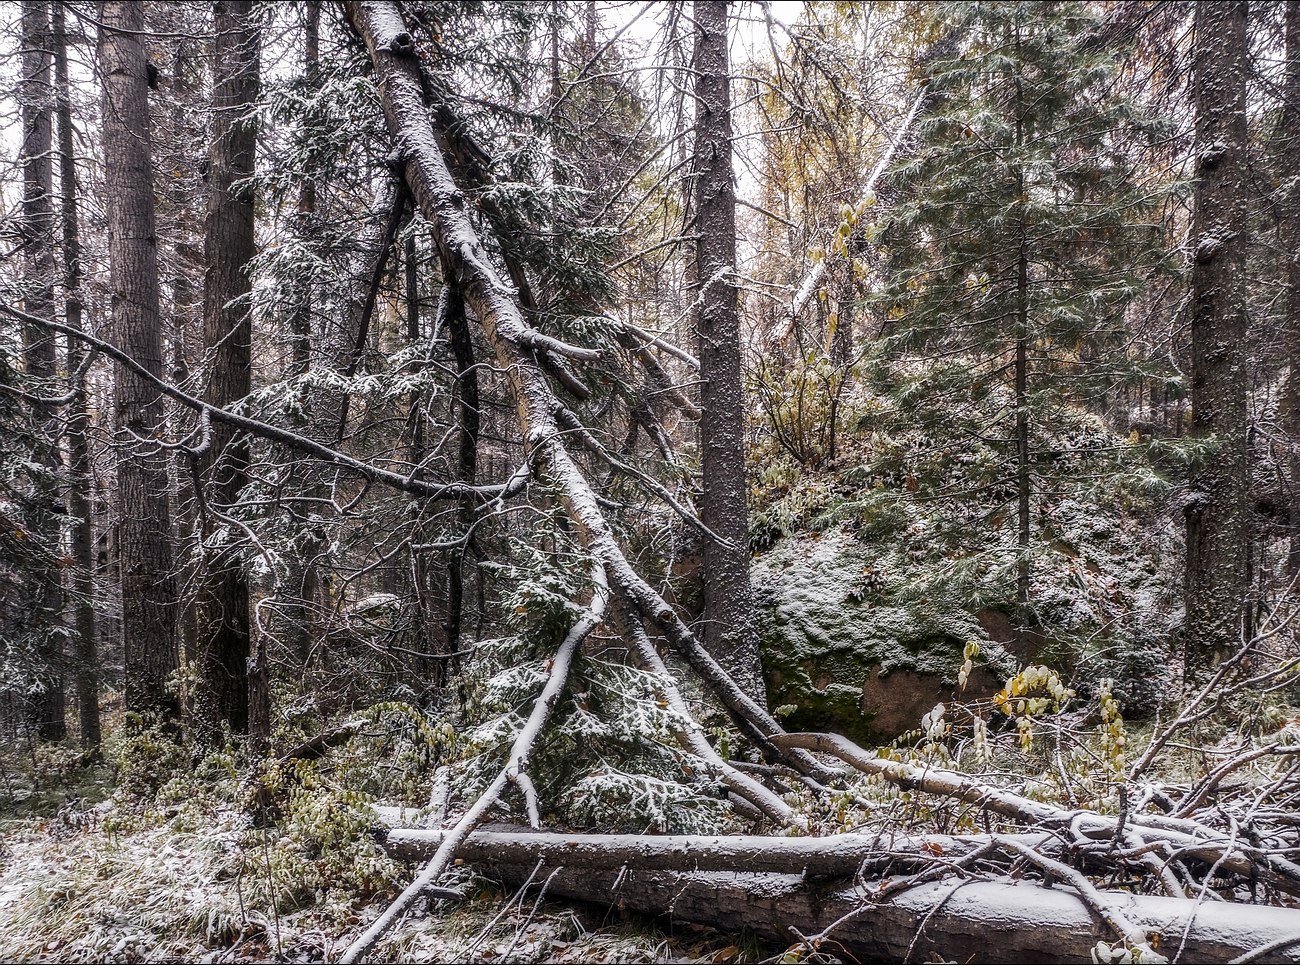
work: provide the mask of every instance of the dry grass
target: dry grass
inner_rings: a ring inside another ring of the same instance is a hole
[[[0,960],[32,962],[246,962],[261,961],[322,962],[340,950],[386,903],[380,894],[364,900],[331,890],[297,911],[277,915],[266,901],[265,862],[261,860],[261,833],[250,829],[243,815],[230,807],[183,806],[167,814],[134,813],[107,801],[85,811],[66,810],[54,818],[13,820],[0,827]],[[411,962],[681,962],[714,959],[699,939],[671,940],[645,923],[608,921],[600,915],[549,903],[535,904],[536,888],[523,897],[504,895],[482,882],[467,882],[473,899],[458,907],[441,906],[400,929],[376,960]]]

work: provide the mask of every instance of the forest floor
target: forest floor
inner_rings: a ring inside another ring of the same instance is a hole
[[[254,962],[323,962],[334,956],[386,906],[396,888],[363,891],[341,885],[287,900],[282,883],[266,880],[282,867],[265,833],[253,827],[244,808],[202,798],[145,807],[115,792],[111,770],[103,765],[48,773],[33,782],[31,768],[9,758],[0,785],[0,959],[27,962]],[[375,957],[375,961],[432,962],[729,962],[762,958],[759,948],[697,928],[666,930],[640,916],[545,901],[533,888],[526,895],[509,892],[464,870],[460,885],[471,899],[455,907],[441,902],[419,910]],[[270,888],[298,908],[277,912],[265,898]]]

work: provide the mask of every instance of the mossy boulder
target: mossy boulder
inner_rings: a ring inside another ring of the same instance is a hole
[[[1009,654],[987,634],[973,613],[931,601],[883,602],[873,598],[876,561],[869,549],[845,532],[835,531],[785,539],[755,563],[754,578],[759,605],[760,637],[770,705],[781,709],[791,729],[835,730],[863,742],[885,741],[919,725],[920,717],[940,701],[953,698],[966,642],[978,641],[983,652],[964,692],[965,697],[991,696],[1007,673],[1015,671]]]

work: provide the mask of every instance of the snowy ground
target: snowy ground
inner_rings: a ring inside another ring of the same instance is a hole
[[[320,962],[339,951],[386,903],[380,893],[363,900],[332,892],[294,912],[277,914],[261,901],[268,864],[259,860],[259,835],[235,809],[217,809],[198,814],[183,807],[170,816],[126,813],[109,801],[82,811],[69,809],[52,818],[15,819],[0,823],[0,959],[37,962],[281,961]],[[404,925],[374,960],[418,962],[678,962],[735,960],[742,950],[717,937],[698,933],[669,936],[643,920],[622,920],[610,913],[539,902],[535,887],[524,896],[505,895],[484,881],[468,881],[471,900],[457,908],[441,906]]]

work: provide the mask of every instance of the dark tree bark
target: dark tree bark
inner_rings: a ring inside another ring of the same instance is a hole
[[[312,293],[309,286],[303,285],[297,295],[294,312],[290,320],[292,344],[292,372],[296,375],[303,375],[309,370],[311,362],[312,324]],[[303,7],[303,59],[307,83],[314,89],[319,83],[319,36],[320,0],[310,0]],[[299,234],[305,239],[310,238],[314,227],[317,193],[315,180],[307,177],[300,187],[297,206]]]
[[[477,474],[477,457],[481,418],[478,370],[475,364],[473,344],[463,299],[460,292],[451,287],[447,293],[446,322],[458,375],[458,444],[455,480],[473,485]],[[464,575],[467,544],[461,544],[449,551],[447,563],[447,615],[445,623],[446,652],[450,654],[460,651],[459,642],[464,623],[465,595]],[[472,511],[461,508],[461,524],[467,529],[472,520]]]
[[[1029,238],[1024,209],[1020,208],[1018,221],[1017,280],[1016,299],[1014,381],[1016,412],[1015,431],[1017,512],[1017,633],[1023,646],[1025,633],[1031,624],[1030,590],[1031,568],[1031,509],[1030,420],[1028,390],[1029,350]],[[1022,156],[1025,133],[1025,107],[1022,81],[1017,75],[1014,79],[1015,95],[1015,135],[1017,156]],[[1025,172],[1022,166],[1017,172],[1020,196],[1025,195]],[[1015,41],[1019,45],[1018,31]]]
[[[1287,0],[1285,18],[1285,40],[1286,62],[1278,143],[1284,187],[1280,198],[1281,246],[1286,255],[1286,311],[1289,323],[1288,340],[1289,373],[1286,385],[1284,425],[1291,445],[1290,472],[1290,537],[1288,573],[1292,581],[1300,577],[1300,0]]]
[[[308,519],[300,543],[302,550],[289,565],[289,589],[296,595],[298,603],[287,633],[288,651],[298,667],[305,670],[314,645],[321,633],[318,616],[321,593],[320,571],[317,562],[322,542]],[[290,375],[297,377],[306,376],[312,367],[313,320],[313,293],[310,280],[297,283],[290,320],[290,333],[292,348]],[[319,36],[320,2],[311,0],[304,5],[303,38],[304,69],[307,82],[313,89],[319,85]],[[308,178],[303,181],[298,194],[296,232],[304,245],[309,245],[316,229],[317,188],[314,179]],[[295,468],[295,478],[309,496],[319,495],[317,484]],[[312,393],[304,395],[304,422],[310,421],[313,409]]]
[[[694,63],[696,108],[694,194],[696,227],[695,270],[699,287],[697,325],[699,335],[702,493],[699,509],[702,520],[722,541],[705,538],[703,558],[704,642],[707,649],[761,704],[766,701],[753,618],[753,601],[749,569],[747,487],[744,459],[745,409],[737,291],[731,278],[736,256],[735,196],[733,166],[726,0],[697,0],[694,6],[695,36]]]
[[[187,380],[200,326],[199,303],[204,254],[195,229],[202,198],[197,189],[198,160],[185,148],[196,140],[200,122],[196,59],[192,40],[177,37],[169,79],[172,99],[170,156],[159,164],[167,185],[166,198],[174,224],[171,250],[170,364],[174,382],[183,385]],[[192,483],[191,456],[185,452],[177,452],[171,461],[174,519],[174,542],[180,555],[177,635],[182,661],[193,662],[198,651],[198,621],[194,596],[198,561],[197,507]]]
[[[1243,629],[1247,588],[1247,507],[1248,461],[1244,291],[1247,142],[1245,87],[1248,66],[1247,3],[1199,1],[1195,7],[1193,89],[1196,111],[1194,144],[1197,180],[1192,231],[1192,435],[1212,447],[1194,466],[1186,505],[1185,664],[1188,677],[1194,680],[1239,645]]]
[[[252,18],[252,0],[218,0],[214,5],[214,78],[208,172],[208,206],[205,230],[204,341],[211,358],[206,400],[225,407],[250,393],[251,322],[247,297],[252,287],[247,265],[255,254],[253,192],[240,182],[253,175],[257,132],[251,116],[258,89],[261,36]],[[206,569],[198,588],[199,676],[195,706],[200,735],[211,740],[225,722],[236,735],[248,732],[256,744],[269,739],[264,641],[259,641],[255,652],[251,648],[248,577],[239,553],[244,541],[229,523],[227,541],[220,550],[207,549]],[[247,438],[223,425],[212,427],[210,443],[199,461],[207,503],[203,523],[205,538],[222,525],[217,515],[231,512],[247,479],[249,450]]]
[[[49,3],[44,0],[25,0],[22,6],[22,70],[21,91],[23,194],[21,220],[25,311],[46,319],[54,315],[55,259],[55,215],[53,205],[52,45]],[[39,739],[59,742],[66,736],[65,696],[64,691],[65,657],[59,625],[62,619],[62,583],[58,567],[52,563],[34,573],[32,608],[33,623],[39,635],[40,691],[32,697],[31,712]],[[40,381],[52,379],[56,371],[56,348],[53,334],[30,324],[24,327],[24,357],[27,373]],[[31,407],[39,445],[33,459],[53,476],[59,468],[58,435],[55,406],[36,400]],[[57,533],[57,510],[52,480],[38,494],[40,526],[43,532]],[[38,397],[51,386],[38,386]]]
[[[121,362],[114,366],[114,410],[118,451],[117,470],[120,512],[119,557],[121,561],[122,625],[125,660],[125,702],[127,710],[178,724],[181,707],[169,680],[179,668],[175,638],[176,602],[166,456],[148,441],[160,436],[165,413],[156,386]],[[146,52],[142,39],[144,24],[142,4],[125,0],[107,0],[100,6],[99,71],[103,86],[103,144],[109,238],[114,335],[120,347],[148,373],[161,379],[163,369]]]
[[[71,584],[76,658],[75,673],[81,748],[92,753],[101,743],[101,728],[98,699],[98,662],[95,609],[93,600],[94,538],[92,527],[93,484],[87,435],[91,420],[84,385],[76,385],[68,412],[67,431],[69,462],[69,515],[72,520],[71,553],[75,567]],[[64,317],[70,327],[81,330],[83,324],[82,261],[68,66],[64,3],[53,3],[53,43],[57,104],[63,256]],[[84,360],[85,348],[77,338],[67,338],[66,358],[68,371],[75,374]]]

